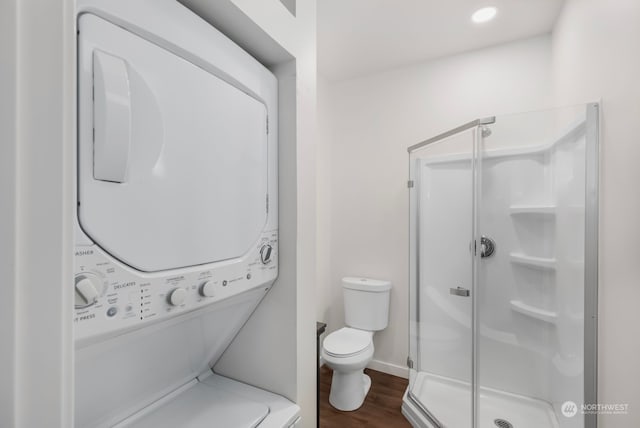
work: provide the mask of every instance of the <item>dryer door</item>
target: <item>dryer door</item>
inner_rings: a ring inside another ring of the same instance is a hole
[[[79,20],[79,147],[78,214],[81,227],[90,238],[117,259],[140,271],[157,271],[196,265],[240,257],[254,245],[266,225],[268,194],[267,111],[264,103],[216,75],[216,70],[206,70],[136,35],[91,14],[84,14]]]

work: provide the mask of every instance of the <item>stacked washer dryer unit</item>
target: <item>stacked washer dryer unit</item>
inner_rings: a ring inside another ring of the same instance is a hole
[[[211,369],[272,285],[278,272],[277,176],[277,81],[271,73],[233,42],[173,0],[81,0],[77,16],[78,102],[77,213],[75,260],[75,427],[288,427],[297,424],[299,407],[283,397],[215,374]]]

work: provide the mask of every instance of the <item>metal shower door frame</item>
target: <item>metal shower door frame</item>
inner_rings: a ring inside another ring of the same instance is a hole
[[[477,365],[477,344],[476,331],[478,311],[475,295],[477,284],[477,271],[478,261],[481,257],[481,251],[477,251],[482,238],[478,232],[477,223],[477,211],[480,186],[480,164],[481,160],[480,151],[484,127],[495,122],[495,117],[486,117],[469,122],[426,140],[411,146],[407,150],[410,156],[415,151],[461,133],[475,128],[471,159],[472,179],[472,192],[473,196],[471,217],[472,225],[472,242],[476,248],[472,258],[472,274],[471,295],[472,299],[471,328],[472,353],[471,358],[471,382],[473,386],[471,408],[472,428],[477,425],[478,374]],[[425,417],[437,428],[446,428],[428,408],[415,396],[409,388],[407,396],[422,412]],[[415,257],[416,261],[414,265],[416,281],[420,278],[419,253],[419,241],[416,239]],[[416,198],[416,228],[415,233],[419,235],[420,213],[419,198]],[[408,185],[409,189],[417,190],[420,186],[410,178]],[[416,287],[415,303],[418,307],[420,296],[419,287]],[[409,368],[413,368],[414,362],[409,357],[408,362]],[[419,325],[419,310],[416,310],[416,324]],[[410,172],[412,167],[410,159]]]

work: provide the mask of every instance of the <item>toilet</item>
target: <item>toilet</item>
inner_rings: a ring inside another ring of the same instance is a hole
[[[385,329],[388,325],[389,307],[389,298],[391,285],[389,281],[364,278],[347,277],[342,279],[342,283],[344,298],[345,327],[331,333],[324,340],[321,354],[324,361],[333,371],[333,375],[329,400],[330,404],[338,410],[347,411],[357,410],[362,404],[371,386],[371,380],[363,371],[374,355],[373,332]]]

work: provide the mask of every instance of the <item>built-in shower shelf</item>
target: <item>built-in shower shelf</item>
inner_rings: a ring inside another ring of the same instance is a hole
[[[539,320],[554,324],[556,323],[558,316],[557,312],[551,311],[528,305],[519,300],[511,300],[510,303],[512,310],[519,313]]]
[[[512,263],[532,268],[538,269],[551,270],[555,270],[556,266],[556,258],[547,258],[530,256],[522,254],[514,253],[510,253],[510,259]]]
[[[518,216],[524,215],[533,216],[555,216],[557,207],[552,205],[514,205],[510,207],[510,214],[513,216],[519,215]]]

